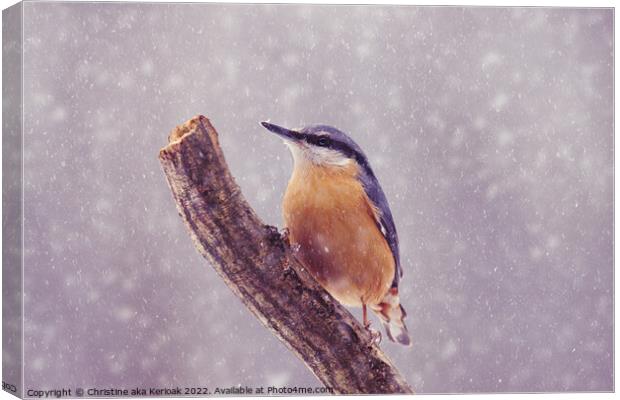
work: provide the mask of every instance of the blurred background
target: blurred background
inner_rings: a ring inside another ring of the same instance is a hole
[[[178,214],[156,157],[172,128],[199,113],[208,116],[219,131],[226,158],[247,199],[267,223],[281,227],[280,203],[293,164],[285,146],[257,123],[266,119],[291,128],[313,123],[331,124],[350,134],[366,152],[390,202],[398,230],[405,273],[400,290],[414,346],[408,349],[384,341],[382,347],[418,393],[549,391],[609,391],[613,389],[613,217],[613,11],[609,9],[485,8],[271,5],[24,3],[25,223],[25,388],[91,387],[276,385],[319,386],[317,378],[249,313],[194,248]]]

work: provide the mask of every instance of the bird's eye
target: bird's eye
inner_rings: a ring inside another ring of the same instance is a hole
[[[325,137],[320,137],[317,141],[317,145],[320,146],[325,147],[329,145],[329,139]]]

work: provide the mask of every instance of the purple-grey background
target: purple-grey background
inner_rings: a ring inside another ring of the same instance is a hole
[[[414,344],[409,350],[386,342],[382,346],[417,392],[612,391],[613,215],[613,14],[611,9],[480,8],[265,5],[26,3],[24,7],[25,217],[25,388],[89,387],[273,385],[318,386],[312,374],[246,310],[196,252],[177,212],[156,157],[171,128],[196,114],[206,114],[220,132],[225,155],[248,200],[267,223],[281,226],[280,202],[291,168],[291,159],[282,143],[257,124],[264,119],[290,127],[324,122],[348,132],[365,149],[390,202],[400,237],[405,274],[401,291]]]

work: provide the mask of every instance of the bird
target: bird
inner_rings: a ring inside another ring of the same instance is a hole
[[[412,343],[404,320],[407,314],[400,303],[399,286],[403,272],[400,260],[398,236],[392,214],[386,197],[370,165],[367,157],[358,144],[345,133],[329,125],[311,125],[298,129],[290,129],[267,122],[260,122],[264,128],[282,138],[292,154],[293,170],[282,201],[282,211],[287,238],[296,249],[296,256],[325,290],[343,305],[362,308],[363,324],[366,329],[380,337],[379,333],[371,329],[367,309],[371,309],[378,317],[391,341],[407,346]]]

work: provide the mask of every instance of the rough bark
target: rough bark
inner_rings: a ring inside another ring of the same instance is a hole
[[[173,130],[169,137],[169,144],[160,151],[159,158],[180,213],[198,250],[209,262],[230,288],[259,320],[305,363],[321,382],[336,393],[412,393],[411,389],[390,361],[376,345],[371,345],[371,336],[356,319],[324,290],[294,257],[294,251],[283,241],[276,227],[265,225],[248,204],[230,173],[219,145],[217,132],[205,116],[198,116]]]

